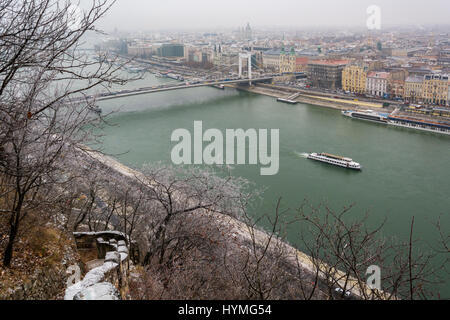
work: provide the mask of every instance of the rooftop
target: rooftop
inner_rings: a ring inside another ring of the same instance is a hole
[[[367,77],[376,78],[384,79],[388,79],[389,75],[389,73],[387,72],[383,72],[373,71],[368,73]]]
[[[423,77],[415,76],[410,76],[406,78],[405,82],[409,82],[420,83],[423,81]]]
[[[320,65],[326,65],[335,66],[346,65],[350,62],[347,60],[340,60],[334,59],[332,60],[328,59],[326,60],[314,60],[309,62],[309,64]]]
[[[309,60],[309,58],[307,57],[297,57],[296,59],[296,63],[299,64],[307,64]]]
[[[265,55],[280,55],[281,53],[281,49],[270,49],[272,50],[268,50],[263,53]]]

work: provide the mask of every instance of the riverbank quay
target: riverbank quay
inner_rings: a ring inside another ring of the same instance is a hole
[[[350,108],[360,110],[373,109],[377,109],[389,112],[394,110],[392,107],[384,108],[381,103],[351,100],[345,99],[333,98],[325,96],[321,96],[310,93],[306,94],[295,89],[265,84],[256,84],[250,87],[228,86],[241,90],[277,98],[288,97],[294,93],[298,93],[298,95],[294,100],[301,103],[310,104],[318,106],[341,110],[347,110]]]
[[[278,254],[282,251],[283,263],[284,267],[282,272],[288,272],[294,274],[301,272],[307,283],[314,283],[315,274],[319,273],[319,280],[317,284],[317,295],[316,299],[329,299],[329,292],[323,283],[325,282],[325,274],[330,274],[330,267],[325,263],[313,258],[274,236],[260,229],[256,229],[242,221],[232,217],[205,210],[197,210],[189,214],[189,220],[198,221],[200,225],[208,223],[211,228],[224,235],[222,238],[229,251],[230,258],[238,252],[242,253],[242,251],[251,252],[255,242],[256,247],[263,248],[270,242],[268,251],[272,250]],[[143,174],[122,164],[113,158],[102,154],[91,151],[84,151],[87,157],[94,160],[121,175],[126,179],[134,180],[138,183],[142,183],[146,178]],[[373,294],[366,286],[365,281],[354,279],[348,279],[345,272],[337,270],[333,274],[339,287],[346,288],[350,292],[353,299],[361,299],[369,297]],[[145,183],[151,186],[154,182],[149,181]],[[366,291],[363,295],[362,289]]]
[[[448,135],[448,118],[414,114],[409,113],[405,111],[399,106],[393,107],[394,106],[386,107],[378,106],[374,103],[353,101],[301,93],[291,88],[275,87],[270,85],[260,84],[248,87],[236,86],[228,86],[239,90],[274,97],[277,101],[291,104],[295,104],[299,102],[312,105],[340,110],[364,111],[370,110],[385,115],[400,117],[402,122],[399,124],[392,120],[386,123],[390,125],[416,130]],[[428,127],[426,129],[424,125]]]

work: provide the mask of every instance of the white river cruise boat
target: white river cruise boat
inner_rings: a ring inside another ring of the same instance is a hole
[[[358,111],[348,110],[346,111],[342,111],[342,115],[353,118],[369,121],[383,123],[388,123],[387,117],[388,115],[387,114],[375,112],[372,110]]]
[[[337,166],[355,170],[361,170],[361,165],[358,163],[349,158],[334,155],[326,153],[310,153],[307,158],[313,160],[322,162]]]

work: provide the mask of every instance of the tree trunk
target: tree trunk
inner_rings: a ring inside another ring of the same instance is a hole
[[[24,195],[19,194],[17,204],[14,209],[11,216],[10,221],[10,231],[9,236],[8,243],[5,250],[3,261],[3,265],[6,267],[10,267],[11,262],[13,254],[13,250],[14,242],[18,232],[19,224],[21,216],[23,201],[24,203]]]
[[[8,267],[9,269],[11,262],[12,258],[13,246],[17,233],[17,227],[16,229],[15,225],[11,225],[9,237],[7,246],[6,247],[4,254],[3,263],[4,267]]]
[[[19,202],[16,208],[12,214],[10,221],[10,229],[8,242],[4,253],[3,264],[4,266],[9,268],[11,263],[13,252],[13,247],[15,239],[16,238],[19,224],[20,214],[22,203],[21,199]]]
[[[165,234],[166,229],[164,229],[162,234],[161,243],[160,255],[159,260],[159,264],[162,264],[164,259],[165,251]]]

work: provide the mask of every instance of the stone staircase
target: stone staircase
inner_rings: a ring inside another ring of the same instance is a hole
[[[105,231],[103,232],[85,232],[73,233],[78,247],[83,250],[92,249],[97,249],[97,259],[91,260],[86,263],[87,272],[82,280],[68,287],[65,292],[64,300],[114,300],[129,299],[129,294],[128,281],[130,264],[129,253],[129,242],[125,235],[119,232],[113,231]]]

